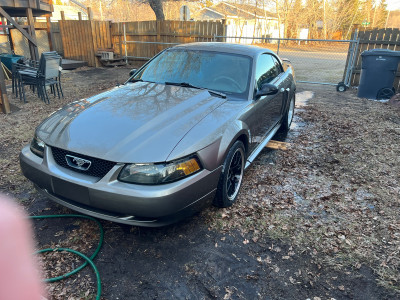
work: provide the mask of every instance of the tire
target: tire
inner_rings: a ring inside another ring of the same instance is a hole
[[[294,114],[295,102],[295,95],[293,94],[292,98],[291,98],[287,109],[286,110],[282,119],[281,128],[280,126],[279,132],[284,133],[288,132],[290,128],[293,118]]]
[[[240,141],[236,141],[230,149],[226,157],[223,165],[223,169],[219,179],[216,195],[213,202],[215,206],[223,208],[232,206],[236,200],[238,194],[240,189],[243,177],[245,163],[246,161],[246,157],[244,144]]]
[[[389,99],[395,94],[394,90],[390,88],[383,88],[378,91],[376,99],[378,100]]]
[[[336,90],[339,92],[345,92],[347,90],[347,86],[343,83],[345,82],[339,82],[337,86],[336,85]]]

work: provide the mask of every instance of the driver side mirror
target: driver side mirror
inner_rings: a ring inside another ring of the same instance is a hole
[[[276,85],[268,83],[266,83],[262,85],[261,89],[257,91],[255,95],[255,99],[257,99],[261,97],[262,96],[270,95],[274,95],[278,93],[278,88]]]
[[[139,69],[131,69],[129,73],[129,77],[133,76],[137,71]]]

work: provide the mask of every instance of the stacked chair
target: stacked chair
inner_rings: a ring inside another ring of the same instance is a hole
[[[17,97],[19,96],[22,101],[26,102],[25,91],[25,86],[29,86],[34,92],[36,91],[39,97],[46,103],[50,103],[49,97],[47,91],[47,87],[49,86],[52,93],[55,97],[57,91],[58,98],[63,97],[63,93],[61,83],[61,74],[62,66],[61,68],[62,58],[55,51],[42,53],[39,62],[29,61],[23,64],[17,63],[13,65],[13,83],[12,81],[13,92],[15,91]]]

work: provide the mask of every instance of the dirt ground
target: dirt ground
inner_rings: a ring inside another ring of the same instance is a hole
[[[357,98],[352,90],[339,94],[333,88],[303,85],[298,87],[299,94],[294,127],[289,135],[275,137],[290,143],[288,151],[264,150],[253,164],[247,170],[241,192],[234,207],[222,210],[211,207],[190,219],[164,228],[140,228],[102,221],[105,233],[104,245],[94,261],[100,272],[102,283],[102,299],[389,299],[400,299],[400,184],[400,111],[385,104]],[[32,94],[28,95],[29,103],[23,104],[17,99],[11,98],[13,114],[0,116],[0,192],[9,194],[22,204],[30,215],[74,213],[40,196],[20,173],[18,154],[23,145],[30,142],[35,128],[42,119],[65,103],[94,94],[123,82],[127,77],[129,68],[95,69],[87,68],[63,74],[65,99],[55,99],[47,106]],[[56,219],[33,221],[38,248],[55,247],[69,247],[90,255],[96,247],[99,236],[96,226],[89,221]],[[91,269],[87,268],[77,275],[60,282],[48,284],[49,299],[95,299],[95,278]],[[77,266],[80,262],[63,253],[53,253],[41,256],[45,276],[60,275]],[[300,100],[311,97],[306,104]]]

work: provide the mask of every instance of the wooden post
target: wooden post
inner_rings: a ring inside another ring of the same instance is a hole
[[[0,93],[1,103],[2,109],[5,114],[9,114],[11,112],[7,94],[6,86],[5,81],[3,70],[3,69],[0,65]]]
[[[53,49],[53,45],[51,31],[51,22],[50,18],[51,16],[49,13],[48,15],[46,15],[47,28],[47,32],[48,38],[50,52],[51,51],[55,50]]]
[[[7,35],[8,39],[8,40],[12,54],[16,53],[15,52],[14,46],[11,34],[11,31],[9,27],[7,31],[5,27],[3,30]],[[2,24],[5,25],[6,23],[7,22],[7,25],[9,25],[9,21],[7,21],[6,20],[3,16],[2,19]]]
[[[223,36],[225,37],[220,40],[218,41],[222,42],[226,42],[226,40],[225,35],[226,37],[227,31],[227,24],[226,19],[222,19],[222,36]]]
[[[116,23],[118,24],[118,33],[119,49],[119,54],[121,58],[123,56],[122,51],[122,35],[120,27],[121,23],[121,22]]]
[[[90,7],[87,7],[88,20],[90,20],[91,22],[92,18],[92,11]]]
[[[60,11],[61,18],[64,22],[65,18],[65,15],[64,11]]]
[[[82,13],[80,12],[78,12],[78,18],[81,22],[82,18]]]
[[[34,21],[32,12],[32,8],[28,8],[26,9],[27,21],[28,19],[29,32],[32,38],[36,41],[36,37],[34,25]],[[29,46],[32,60],[39,60],[38,48],[37,45],[35,45],[31,43],[29,43]]]

